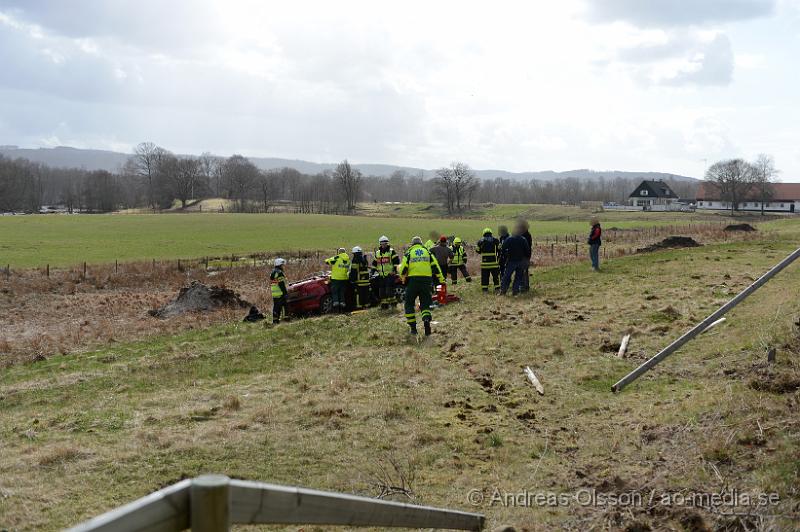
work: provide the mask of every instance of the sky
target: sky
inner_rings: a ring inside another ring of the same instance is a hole
[[[176,153],[239,154],[330,162],[384,163],[436,169],[459,159],[475,168],[520,171],[576,169],[658,171],[701,177],[706,166],[720,159],[772,154],[785,181],[800,181],[800,0],[584,0],[479,2],[439,0],[435,2],[198,0],[0,0],[0,144],[34,147],[72,146],[129,152],[140,141],[152,141]]]

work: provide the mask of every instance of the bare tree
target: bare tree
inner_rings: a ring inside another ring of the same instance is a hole
[[[742,159],[731,159],[717,162],[710,167],[706,172],[705,179],[713,186],[717,188],[723,200],[730,202],[732,212],[738,209],[739,203],[752,191],[754,180],[754,174],[753,165]]]
[[[474,173],[467,164],[460,162],[454,162],[448,167],[440,168],[436,173],[435,183],[440,197],[444,200],[444,204],[449,215],[462,211],[465,201],[469,207],[471,204],[472,198],[480,184]]]
[[[221,196],[221,172],[218,171],[221,164],[221,159],[213,155],[209,152],[203,152],[198,158],[199,169],[201,177],[205,181],[204,185],[210,189],[216,197]]]
[[[353,168],[346,159],[337,165],[333,173],[333,177],[337,183],[343,198],[345,206],[347,211],[351,212],[355,210],[356,204],[360,197],[362,178],[362,173],[358,170]]]
[[[775,166],[774,158],[770,155],[762,153],[757,156],[756,160],[752,163],[753,179],[753,187],[759,199],[761,208],[761,215],[764,215],[765,202],[769,201],[774,196],[774,190],[772,185],[779,172]]]
[[[455,177],[452,169],[447,167],[442,167],[436,171],[435,184],[438,195],[443,201],[448,214],[453,214],[455,210]]]
[[[143,142],[136,146],[132,160],[137,175],[143,179],[146,190],[146,197],[151,208],[156,209],[156,185],[157,171],[161,158],[168,152],[151,142]]]
[[[197,159],[189,158],[179,158],[170,154],[163,157],[159,166],[159,176],[162,181],[161,186],[163,200],[171,204],[173,199],[177,198],[181,203],[181,208],[186,208],[189,200],[194,198],[195,188],[199,188],[199,184],[201,177],[200,164]]]
[[[246,201],[250,193],[256,185],[260,174],[259,169],[248,159],[240,155],[234,155],[225,160],[221,167],[221,174],[224,182],[230,193],[231,198],[235,200],[237,205],[237,209],[241,212],[245,211]]]
[[[455,207],[459,212],[463,210],[463,202],[469,198],[467,202],[471,202],[471,198],[479,183],[474,173],[466,163],[460,162],[454,162],[451,165],[455,195]]]

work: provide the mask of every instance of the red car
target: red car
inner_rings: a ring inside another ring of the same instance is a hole
[[[311,277],[289,284],[287,297],[288,313],[294,315],[301,315],[315,313],[330,313],[333,309],[328,273],[321,273]],[[355,298],[353,288],[348,284],[346,295],[347,309],[352,310],[355,306]],[[402,302],[405,291],[405,287],[401,283],[399,277],[396,277],[395,294],[398,302]],[[372,291],[372,304],[379,303],[377,297],[377,279],[373,276]]]

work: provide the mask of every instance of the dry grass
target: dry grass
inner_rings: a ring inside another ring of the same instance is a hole
[[[514,299],[480,295],[474,284],[453,287],[464,301],[435,311],[435,335],[421,345],[407,340],[401,313],[389,316],[376,310],[352,316],[329,316],[270,327],[233,322],[134,342],[118,342],[98,350],[8,367],[0,375],[0,434],[4,451],[0,457],[0,506],[0,528],[48,530],[68,526],[182,478],[217,471],[238,477],[363,494],[471,510],[466,494],[481,489],[488,501],[476,509],[488,515],[490,527],[507,523],[526,530],[680,529],[791,529],[797,522],[769,514],[797,515],[800,480],[800,396],[792,383],[800,380],[797,286],[800,282],[800,267],[791,267],[728,315],[728,320],[699,338],[619,395],[609,393],[613,383],[796,247],[797,228],[781,238],[739,241],[611,260],[600,275],[591,273],[584,263],[535,270],[532,295]],[[629,508],[586,506],[524,508],[487,504],[493,490],[575,493],[583,489],[656,495],[737,488],[740,492],[780,494],[780,505],[740,517],[655,504]],[[544,384],[546,396],[538,396],[521,371],[530,364]],[[633,333],[627,359],[619,359],[611,348],[628,332]],[[87,453],[38,465],[60,447]],[[766,346],[778,347],[777,363],[765,363]],[[670,317],[653,323],[655,313]]]

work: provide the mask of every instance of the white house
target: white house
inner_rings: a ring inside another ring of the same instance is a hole
[[[771,185],[772,191],[771,198],[763,203],[765,212],[782,212],[789,213],[800,212],[800,183],[774,183]],[[718,210],[730,210],[731,206],[730,202],[722,199],[719,189],[713,182],[702,182],[698,190],[696,204],[697,209]],[[762,202],[758,198],[757,192],[753,190],[742,199],[738,206],[739,211],[761,211]]]
[[[678,197],[664,181],[644,180],[629,196],[629,203],[635,207],[640,207],[645,210],[666,210],[670,206],[678,203]]]

